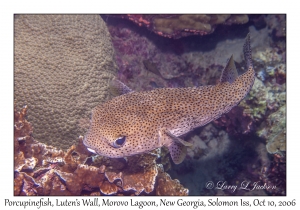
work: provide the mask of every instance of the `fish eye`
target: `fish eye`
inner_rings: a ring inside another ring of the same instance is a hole
[[[113,147],[118,148],[124,145],[124,144],[126,140],[126,136],[122,136],[124,137],[120,137],[113,142]]]

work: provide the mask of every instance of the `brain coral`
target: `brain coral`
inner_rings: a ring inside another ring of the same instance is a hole
[[[28,120],[32,122],[35,130],[34,137],[40,141],[58,147],[62,149],[66,149],[75,142],[79,135],[84,135],[85,129],[83,125],[87,124],[92,108],[109,97],[108,92],[108,82],[113,76],[116,70],[116,65],[113,60],[114,51],[111,42],[109,33],[105,24],[99,15],[16,15],[15,20],[14,41],[15,45],[14,60],[15,67],[14,76],[14,95],[16,106],[20,107],[26,104],[31,109],[28,113]]]

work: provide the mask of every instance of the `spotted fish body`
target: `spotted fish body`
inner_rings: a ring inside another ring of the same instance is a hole
[[[255,75],[251,59],[250,38],[248,34],[244,46],[244,56],[246,60],[248,70],[243,74],[238,77],[232,55],[224,69],[219,83],[214,86],[207,86],[187,88],[161,88],[150,91],[138,92],[133,91],[122,83],[114,80],[116,89],[122,89],[124,94],[96,107],[92,114],[91,125],[87,134],[84,139],[84,143],[89,149],[97,154],[114,158],[124,157],[150,151],[159,147],[166,146],[169,150],[174,163],[178,164],[182,162],[186,154],[186,147],[192,145],[178,137],[198,127],[202,126],[218,118],[224,113],[228,112],[244,98],[253,86]]]

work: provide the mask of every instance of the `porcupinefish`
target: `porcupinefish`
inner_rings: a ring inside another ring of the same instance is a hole
[[[121,90],[123,94],[97,106],[92,112],[91,124],[83,142],[89,150],[97,154],[113,158],[118,158],[151,151],[152,150],[163,146],[167,147],[175,164],[181,163],[184,159],[186,155],[186,147],[192,146],[191,143],[185,141],[179,137],[197,127],[203,126],[218,118],[223,114],[228,112],[242,100],[252,88],[255,78],[255,73],[252,62],[250,43],[250,37],[248,33],[243,49],[247,67],[247,71],[239,76],[234,63],[233,56],[231,56],[222,72],[220,82],[216,85],[182,88],[160,88],[149,91],[135,92],[118,80],[113,81],[113,87],[117,90]]]

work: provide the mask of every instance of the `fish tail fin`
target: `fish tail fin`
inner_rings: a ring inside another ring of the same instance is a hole
[[[253,68],[252,59],[252,53],[250,43],[250,33],[248,33],[246,38],[245,41],[243,48],[244,58],[246,62],[247,68],[247,69],[252,68]]]

